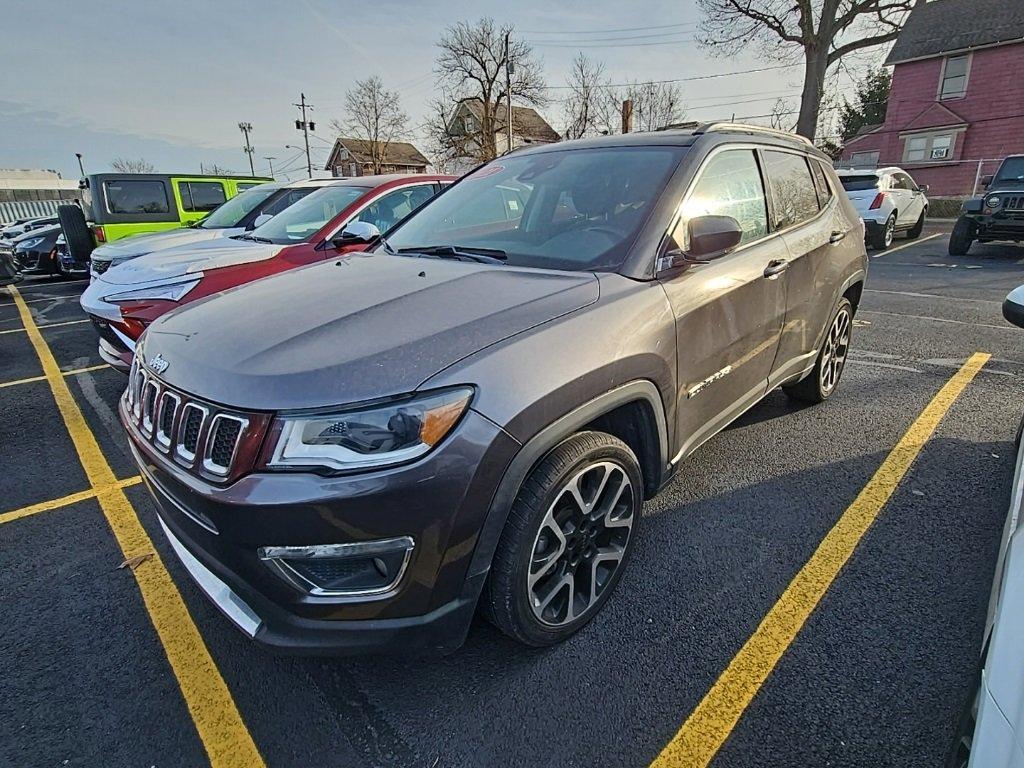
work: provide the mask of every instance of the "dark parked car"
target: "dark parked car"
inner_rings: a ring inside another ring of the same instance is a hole
[[[592,619],[613,592],[639,536],[642,503],[662,489],[686,457],[777,386],[800,401],[821,402],[835,393],[844,365],[867,265],[863,227],[826,157],[797,136],[749,126],[719,123],[691,131],[668,131],[559,143],[502,156],[463,178],[400,224],[371,253],[353,253],[256,281],[159,317],[141,337],[119,413],[173,549],[210,598],[246,634],[272,647],[319,652],[457,648],[477,607],[508,635],[534,646],[561,641]]]
[[[31,230],[14,239],[12,246],[13,261],[22,274],[56,275],[66,275],[70,272],[58,257],[56,248],[58,239],[62,233],[61,226],[57,225]],[[84,275],[86,271],[84,264],[77,272]]]
[[[950,255],[959,256],[966,255],[974,241],[985,243],[997,240],[1024,242],[1024,154],[1005,158],[994,176],[983,179],[986,189],[984,196],[969,199],[964,202],[962,214],[954,226],[948,245]]]

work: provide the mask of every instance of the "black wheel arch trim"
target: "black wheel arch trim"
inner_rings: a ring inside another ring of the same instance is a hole
[[[488,571],[502,531],[518,491],[531,470],[554,448],[585,425],[621,406],[640,401],[650,406],[658,434],[659,449],[658,466],[662,481],[671,470],[668,466],[669,451],[667,422],[660,393],[654,383],[648,380],[636,380],[599,395],[548,425],[525,443],[509,464],[493,496],[477,541],[467,578],[467,582]]]

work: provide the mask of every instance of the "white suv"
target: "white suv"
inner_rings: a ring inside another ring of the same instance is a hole
[[[883,249],[890,246],[897,232],[906,232],[908,239],[915,239],[921,234],[929,205],[925,194],[927,186],[918,186],[906,172],[896,166],[871,170],[836,169],[847,195],[865,223],[866,244],[875,249]]]

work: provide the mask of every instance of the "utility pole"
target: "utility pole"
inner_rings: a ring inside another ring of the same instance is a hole
[[[274,178],[273,164],[273,160],[278,159],[274,156],[264,156],[263,159],[267,160],[269,164],[270,174],[271,178]]]
[[[621,116],[622,126],[622,133],[625,134],[632,131],[633,109],[633,103],[632,99],[625,99],[622,104]]]
[[[76,152],[75,155],[78,161],[80,169],[81,177],[84,178],[85,176],[84,168],[82,159],[84,155]]]
[[[309,131],[315,131],[315,122],[307,120],[307,109],[312,112],[313,106],[306,103],[304,93],[300,93],[300,103],[292,105],[301,109],[301,120],[295,120],[296,129],[304,131],[305,150],[307,161],[307,169],[308,177],[312,179],[312,166],[309,145]]]
[[[253,152],[254,150],[249,141],[249,134],[253,128],[250,122],[239,122],[238,126],[245,136],[245,145],[244,150],[247,154],[249,159],[251,175],[255,176],[253,160]]]
[[[506,32],[505,37],[505,63],[506,85],[506,94],[508,103],[507,118],[507,151],[511,152],[513,148],[513,107],[512,102],[511,79],[514,69],[510,56],[510,32]]]

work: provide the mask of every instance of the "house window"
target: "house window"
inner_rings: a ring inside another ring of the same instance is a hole
[[[939,96],[941,100],[960,98],[966,95],[970,59],[969,54],[945,58]]]
[[[944,132],[943,133],[925,134],[910,136],[906,138],[903,156],[903,163],[915,163],[937,161],[947,161],[952,159],[955,133]]]
[[[850,166],[858,168],[865,167],[870,168],[877,167],[880,155],[880,151],[867,151],[865,152],[855,152],[851,154],[850,161]]]
[[[466,134],[470,134],[476,132],[478,128],[476,119],[472,116],[466,116],[464,119],[464,130]]]

